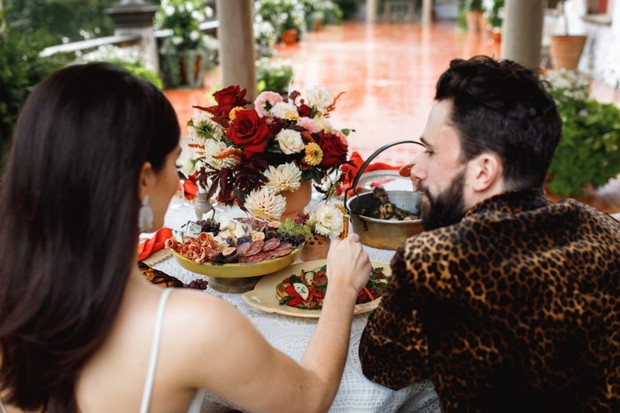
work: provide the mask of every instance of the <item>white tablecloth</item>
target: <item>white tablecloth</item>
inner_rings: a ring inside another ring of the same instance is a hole
[[[413,384],[397,392],[370,381],[362,374],[358,352],[359,341],[368,317],[365,313],[354,317],[348,356],[342,380],[337,394],[329,412],[349,413],[366,412],[439,412],[440,408],[436,393],[431,382],[425,381]],[[300,360],[316,328],[316,320],[266,313],[245,304],[240,294],[225,294],[209,288],[205,292],[218,296],[237,307],[254,325],[271,344],[296,360]],[[199,276],[183,268],[171,258],[154,265],[155,267],[187,283]],[[179,209],[170,208],[166,216],[166,225],[176,229],[189,220],[194,220],[195,216],[191,207]],[[206,391],[201,391],[202,401],[202,412],[222,411],[222,406],[231,406],[218,397]],[[395,251],[365,247],[371,259],[389,263]],[[172,206],[176,206],[177,201],[173,200]]]

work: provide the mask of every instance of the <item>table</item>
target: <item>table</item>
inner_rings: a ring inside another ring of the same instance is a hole
[[[440,406],[433,384],[429,381],[418,382],[397,391],[392,390],[370,381],[362,373],[358,352],[360,338],[368,318],[368,314],[355,315],[353,322],[348,356],[339,390],[329,411],[334,413],[393,412],[440,412]],[[296,360],[300,360],[316,328],[317,320],[267,313],[246,305],[240,294],[225,294],[208,287],[207,292],[223,299],[232,304],[252,322],[269,343]],[[165,225],[176,229],[189,220],[196,219],[192,207],[178,208],[178,201],[174,198],[165,219]],[[180,279],[185,284],[200,276],[182,268],[172,257],[154,265],[154,267]],[[201,412],[212,412],[225,411],[233,406],[217,396],[205,390],[201,390],[202,404]],[[389,263],[395,251],[364,247],[372,260]],[[237,211],[227,210],[228,215],[235,215]]]

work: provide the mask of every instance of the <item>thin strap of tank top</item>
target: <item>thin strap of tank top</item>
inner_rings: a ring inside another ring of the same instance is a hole
[[[155,375],[161,334],[162,328],[164,311],[167,300],[173,288],[167,288],[162,295],[160,299],[155,324],[155,329],[152,341],[150,358],[146,380],[141,404],[140,413],[148,413]]]
[[[0,413],[8,413],[1,399],[0,397]]]

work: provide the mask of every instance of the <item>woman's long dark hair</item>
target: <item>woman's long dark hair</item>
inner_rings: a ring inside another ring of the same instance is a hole
[[[178,144],[180,130],[174,110],[163,94],[152,85],[112,65],[100,63],[68,67],[54,74],[41,83],[26,101],[17,124],[0,194],[0,386],[7,402],[25,410],[43,409],[49,412],[76,412],[75,383],[81,368],[106,338],[117,316],[128,276],[134,264],[138,236],[137,217],[140,203],[138,195],[139,175],[144,162],[150,161],[156,171],[163,167],[166,157]]]

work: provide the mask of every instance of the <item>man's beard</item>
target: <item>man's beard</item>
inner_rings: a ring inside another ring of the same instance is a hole
[[[435,198],[431,196],[426,187],[419,188],[427,196],[427,202],[423,202],[421,210],[421,219],[425,230],[431,230],[455,224],[460,222],[466,211],[465,209],[463,195],[465,176],[465,170],[463,170],[453,179],[449,187]]]

